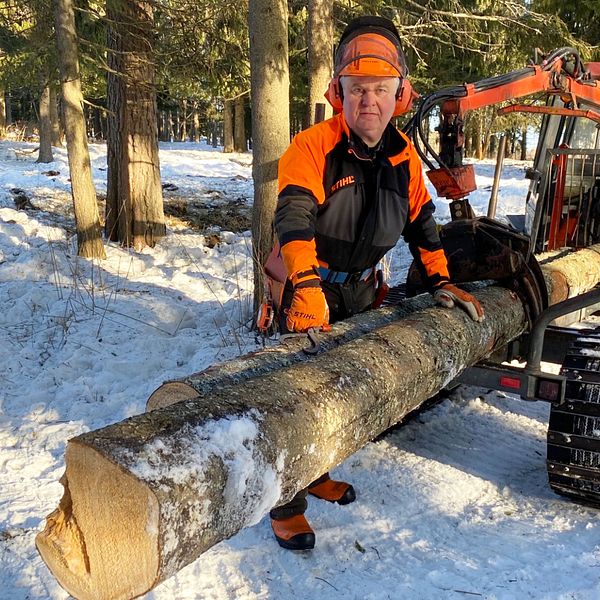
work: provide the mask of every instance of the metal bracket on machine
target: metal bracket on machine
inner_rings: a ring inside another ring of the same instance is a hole
[[[453,221],[443,226],[440,231],[440,239],[448,260],[451,280],[456,284],[486,280],[493,280],[518,294],[523,302],[530,325],[548,305],[548,294],[544,278],[538,263],[530,250],[529,238],[515,231],[508,226],[488,217],[479,217],[474,219],[464,219]],[[406,288],[408,297],[425,291],[421,276],[414,262],[409,269]]]

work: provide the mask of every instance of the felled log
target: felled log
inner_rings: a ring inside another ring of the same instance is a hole
[[[524,308],[517,295],[502,287],[488,287],[476,292],[487,313],[484,323],[474,323],[462,311],[425,307],[312,357],[263,374],[210,388],[210,394],[187,399],[69,440],[66,453],[65,493],[57,510],[48,517],[46,528],[36,539],[38,549],[62,586],[76,598],[102,600],[131,599],[144,593],[197,558],[205,550],[261,519],[272,506],[286,501],[321,474],[338,464],[453,380],[465,368],[486,357],[522,333],[527,326]],[[583,266],[570,263],[562,270],[561,259],[552,262],[552,271],[562,274],[568,286]],[[586,273],[596,268],[600,282],[600,254],[594,250],[584,261]],[[369,314],[354,318],[358,321],[371,318]]]
[[[600,280],[600,245],[596,245],[574,252],[563,250],[538,256],[538,262],[542,265],[542,269],[548,290],[550,305],[555,304],[565,299],[579,295],[592,289]]]
[[[209,397],[213,390],[236,383],[305,361],[310,359],[301,349],[307,345],[306,338],[300,337],[287,341],[208,368],[180,379],[166,381],[148,399],[146,409],[151,410],[169,405],[185,399],[201,396]],[[578,295],[592,288],[600,278],[600,246],[593,246],[576,252],[560,251],[539,255],[538,260],[543,266],[550,304]],[[400,305],[380,309],[343,322],[337,323],[332,333],[321,339],[321,350],[329,350],[385,325],[433,305],[433,301],[428,294],[404,300]]]
[[[289,337],[284,343],[278,343],[223,363],[214,365],[202,371],[179,379],[167,381],[151,394],[147,402],[146,410],[152,410],[166,406],[185,399],[208,395],[224,386],[243,381],[309,360],[310,356],[302,351],[309,346],[306,336]],[[336,324],[332,332],[320,337],[320,351],[327,351],[392,322],[434,305],[431,295],[425,294],[412,298],[406,299],[399,305],[382,308]]]

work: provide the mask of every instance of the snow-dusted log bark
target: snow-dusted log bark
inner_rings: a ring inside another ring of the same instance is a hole
[[[39,551],[61,584],[76,598],[101,600],[133,598],[144,593],[194,560],[211,546],[259,520],[272,506],[290,499],[301,488],[357,450],[451,381],[464,369],[521,334],[526,326],[526,315],[518,296],[502,287],[488,287],[476,292],[486,311],[486,320],[480,324],[473,322],[461,311],[431,307],[421,308],[311,358],[248,378],[210,387],[210,392],[74,438],[69,442],[66,455],[65,494],[58,509],[48,517],[46,529],[36,538]],[[569,264],[565,274],[560,267],[560,259],[552,263],[552,270],[563,274],[567,283],[582,267]],[[584,261],[586,273],[591,271],[590,259],[600,260],[600,253],[592,252]],[[355,318],[357,322],[374,318],[368,314]]]
[[[558,251],[538,256],[538,261],[541,265],[548,289],[550,304],[555,304],[565,299],[579,295],[592,289],[600,280],[600,244],[573,252]]]
[[[308,356],[301,350],[308,345],[306,337],[301,336],[276,345],[209,368],[181,379],[167,381],[148,398],[146,409],[153,410],[189,398],[200,396],[210,396],[213,390],[229,384],[259,376],[275,370],[308,360]],[[537,256],[547,283],[550,301],[553,304],[591,289],[600,278],[600,245],[573,252],[558,251]],[[429,295],[422,295],[415,298],[407,299],[397,306],[385,308],[367,313],[337,324],[331,334],[321,336],[321,346],[323,350],[329,350],[382,326],[433,305],[433,301]]]
[[[199,396],[210,396],[214,390],[286,367],[309,360],[310,356],[302,351],[310,345],[306,336],[296,336],[288,339],[284,342],[244,355],[232,360],[212,366],[198,373],[192,374],[182,379],[167,381],[156,390],[148,399],[146,409],[152,410],[166,406],[182,400]],[[333,331],[327,334],[321,334],[319,339],[321,351],[327,351],[385,325],[423,309],[435,305],[429,293],[405,300],[401,304],[369,312],[336,324]]]

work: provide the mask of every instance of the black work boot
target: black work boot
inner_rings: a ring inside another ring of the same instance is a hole
[[[271,519],[271,525],[276,539],[280,546],[287,549],[296,550],[306,550],[313,549],[315,544],[315,534],[303,514],[299,514],[285,519]]]
[[[351,484],[341,481],[336,481],[328,478],[319,483],[309,486],[308,493],[316,497],[333,503],[335,502],[341,505],[345,505],[353,502],[356,498],[355,490]]]

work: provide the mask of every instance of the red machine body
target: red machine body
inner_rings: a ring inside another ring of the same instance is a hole
[[[476,82],[444,89],[424,98],[415,116],[405,129],[411,134],[423,161],[431,168],[427,173],[439,196],[452,200],[451,211],[453,218],[470,218],[474,216],[467,199],[468,194],[476,189],[473,166],[463,164],[464,133],[463,128],[465,115],[471,110],[531,97],[526,103],[511,102],[498,110],[499,115],[517,112],[537,113],[560,118],[584,118],[600,124],[600,63],[582,63],[576,50],[572,48],[560,48],[539,59],[539,63],[508,73]],[[556,183],[553,187],[553,203],[545,249],[553,249],[572,240],[577,227],[573,210],[564,210],[565,195],[565,182],[568,176],[567,156],[554,158]],[[422,125],[436,106],[440,109],[439,140],[439,151],[433,150],[426,139]]]

